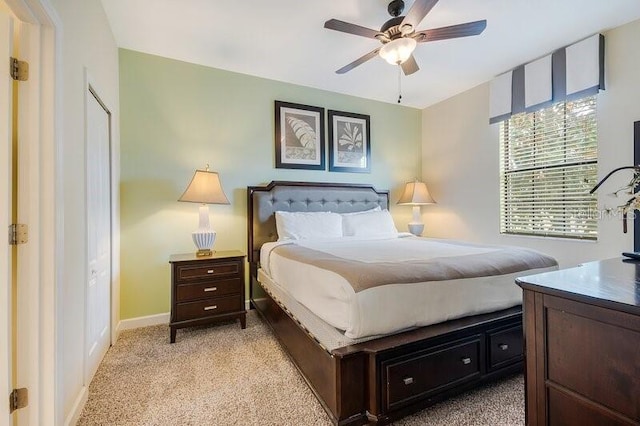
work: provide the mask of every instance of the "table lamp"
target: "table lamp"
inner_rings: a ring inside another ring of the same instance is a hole
[[[397,203],[399,205],[409,205],[413,206],[413,220],[408,224],[409,232],[416,236],[420,236],[424,229],[424,224],[421,220],[420,211],[420,206],[436,203],[430,195],[425,183],[415,180],[411,182],[407,182],[405,187],[404,192]]]
[[[192,233],[192,239],[198,250],[196,256],[211,256],[213,252],[212,250],[216,237],[216,233],[211,227],[209,216],[209,208],[208,204],[230,204],[221,185],[218,173],[209,171],[209,166],[207,165],[206,170],[196,170],[194,176],[186,189],[178,201],[200,203],[199,212],[199,225],[197,230]]]

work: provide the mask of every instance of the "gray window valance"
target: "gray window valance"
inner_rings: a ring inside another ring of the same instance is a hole
[[[490,123],[495,123],[503,121],[520,112],[531,112],[545,107],[556,102],[576,99],[597,94],[599,90],[604,90],[604,35],[596,34],[590,37],[531,62],[520,66],[506,73],[499,75],[490,82]]]

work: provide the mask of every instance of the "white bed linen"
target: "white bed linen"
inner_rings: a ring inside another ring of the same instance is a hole
[[[350,237],[312,241],[289,241],[264,244],[261,250],[261,269],[281,288],[327,323],[345,332],[345,337],[354,338],[393,333],[408,328],[428,325],[456,318],[508,308],[520,304],[522,299],[522,291],[514,282],[516,277],[553,270],[558,267],[542,268],[495,276],[415,283],[392,284],[375,287],[356,293],[348,282],[336,273],[277,255],[272,250],[282,244],[295,244],[341,257],[364,262],[422,259],[485,253],[497,249],[492,247],[462,246],[438,243],[438,240],[420,239],[402,236],[398,238],[387,238],[383,239]]]

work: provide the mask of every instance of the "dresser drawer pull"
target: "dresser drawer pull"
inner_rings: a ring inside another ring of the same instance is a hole
[[[210,288],[206,288],[205,287],[204,292],[210,292],[217,291],[217,287],[211,287]]]
[[[470,364],[472,360],[470,359],[472,358],[466,357],[464,358],[461,359],[461,360],[464,365],[466,365]]]
[[[503,351],[505,351],[509,349],[509,348],[508,344],[499,344],[499,348]]]
[[[215,305],[210,306],[204,307],[205,312],[206,311],[213,310],[217,309],[217,306]]]
[[[214,273],[214,269],[209,269],[211,270],[207,270],[207,274],[212,274]]]
[[[414,379],[411,377],[407,377],[409,378],[404,378],[403,381],[405,385],[409,385],[414,383]]]

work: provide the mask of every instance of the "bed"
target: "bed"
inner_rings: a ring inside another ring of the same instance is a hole
[[[411,236],[377,236],[370,239],[349,238],[303,243],[277,242],[275,212],[331,212],[349,215],[359,212],[389,208],[389,194],[366,185],[292,182],[274,182],[267,185],[248,187],[248,243],[251,283],[251,304],[266,321],[335,424],[384,424],[488,381],[521,371],[523,366],[521,292],[514,282],[515,277],[557,267],[553,260],[541,263],[525,251],[421,239]],[[474,275],[473,260],[488,256],[495,276],[485,270]],[[445,250],[468,259],[462,265],[456,257],[429,256],[430,252]],[[417,254],[395,268],[394,252]],[[425,316],[425,292],[439,300]],[[505,255],[525,263],[505,268],[501,263]],[[465,294],[459,307],[455,302],[454,292]],[[424,276],[417,272],[426,269],[432,275]],[[365,253],[376,261],[364,259]]]

